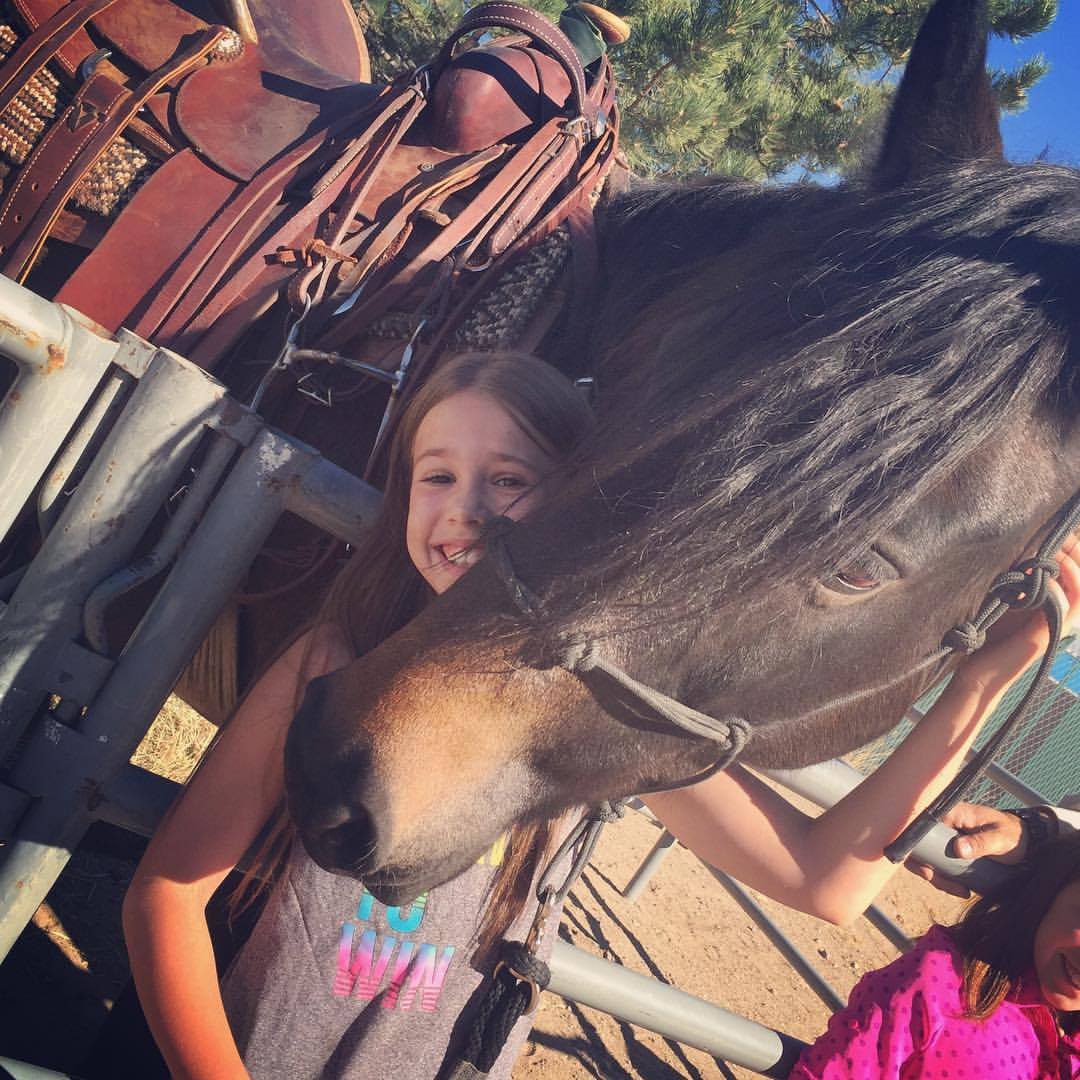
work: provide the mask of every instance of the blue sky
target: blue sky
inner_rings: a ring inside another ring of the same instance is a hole
[[[1030,91],[1028,108],[1021,114],[1003,116],[1002,129],[1007,156],[1012,160],[1029,161],[1047,149],[1047,160],[1080,167],[1080,0],[1060,0],[1059,13],[1048,31],[1017,44],[1005,39],[991,39],[989,62],[993,67],[1011,68],[1024,59],[1041,52],[1051,64],[1051,71]]]

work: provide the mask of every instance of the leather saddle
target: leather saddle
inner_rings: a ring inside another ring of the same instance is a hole
[[[304,325],[308,343],[330,351],[347,348],[380,318],[398,311],[424,326],[441,342],[475,296],[479,271],[502,266],[587,208],[614,159],[618,122],[614,81],[605,56],[585,70],[571,43],[554,25],[520,4],[499,0],[473,9],[430,64],[386,86],[372,85],[365,46],[348,1],[233,0],[226,15],[194,0],[14,0],[25,34],[0,67],[0,114],[26,106],[35,80],[52,71],[58,88],[56,117],[6,182],[0,213],[0,271],[24,280],[50,232],[72,241],[95,232],[72,218],[72,196],[125,138],[152,162],[98,242],[56,295],[113,331],[123,324],[212,368],[259,315],[277,302],[287,303]],[[458,53],[459,41],[496,28],[512,34]]]

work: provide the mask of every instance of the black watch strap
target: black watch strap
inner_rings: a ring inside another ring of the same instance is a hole
[[[1044,806],[1011,808],[1004,811],[1020,819],[1023,824],[1027,842],[1025,852],[1025,861],[1030,860],[1034,853],[1046,844],[1056,839],[1059,833],[1059,822],[1052,810]]]

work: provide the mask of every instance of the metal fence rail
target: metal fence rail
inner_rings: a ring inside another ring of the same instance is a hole
[[[145,821],[161,786],[132,780],[128,759],[215,618],[279,517],[286,509],[346,540],[355,540],[377,510],[379,493],[303,444],[274,431],[227,396],[224,387],[188,361],[122,332],[114,342],[97,334],[74,314],[0,278],[0,349],[14,361],[19,372],[0,409],[0,488],[6,536],[34,507],[35,493],[49,488],[44,518],[50,529],[0,612],[0,836],[9,840],[0,854],[0,954],[4,956],[50,888],[92,820]],[[120,657],[109,655],[101,630],[104,609],[125,588],[166,568],[176,560]],[[151,555],[135,558],[153,520],[193,466],[196,478]],[[67,479],[89,447],[97,450],[68,500],[58,497],[57,471]],[[148,808],[129,803],[149,796]]]

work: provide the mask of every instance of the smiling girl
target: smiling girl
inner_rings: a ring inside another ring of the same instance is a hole
[[[532,437],[497,400],[480,389],[468,389],[434,406],[421,422],[414,437],[406,539],[408,557],[434,592],[442,593],[482,557],[481,525],[497,516],[525,517],[541,499],[541,481],[556,465],[551,453]]]
[[[172,1078],[242,1078],[435,1077],[461,1035],[490,962],[485,945],[505,932],[522,938],[535,911],[530,886],[551,831],[547,822],[517,826],[465,873],[400,909],[379,904],[357,881],[323,872],[296,843],[283,808],[283,739],[308,682],[368,651],[407,623],[433,596],[448,590],[482,555],[483,527],[500,515],[518,520],[539,505],[562,464],[593,425],[583,396],[552,367],[529,356],[485,354],[459,357],[440,368],[410,399],[393,438],[381,517],[339,576],[314,628],[298,638],[260,678],[225,729],[187,790],[155,834],[124,902],[125,931],[139,998]],[[255,860],[277,880],[253,932],[219,986],[204,912],[210,897],[261,834],[266,837]],[[506,1077],[532,1022],[522,1018],[490,1076]]]

